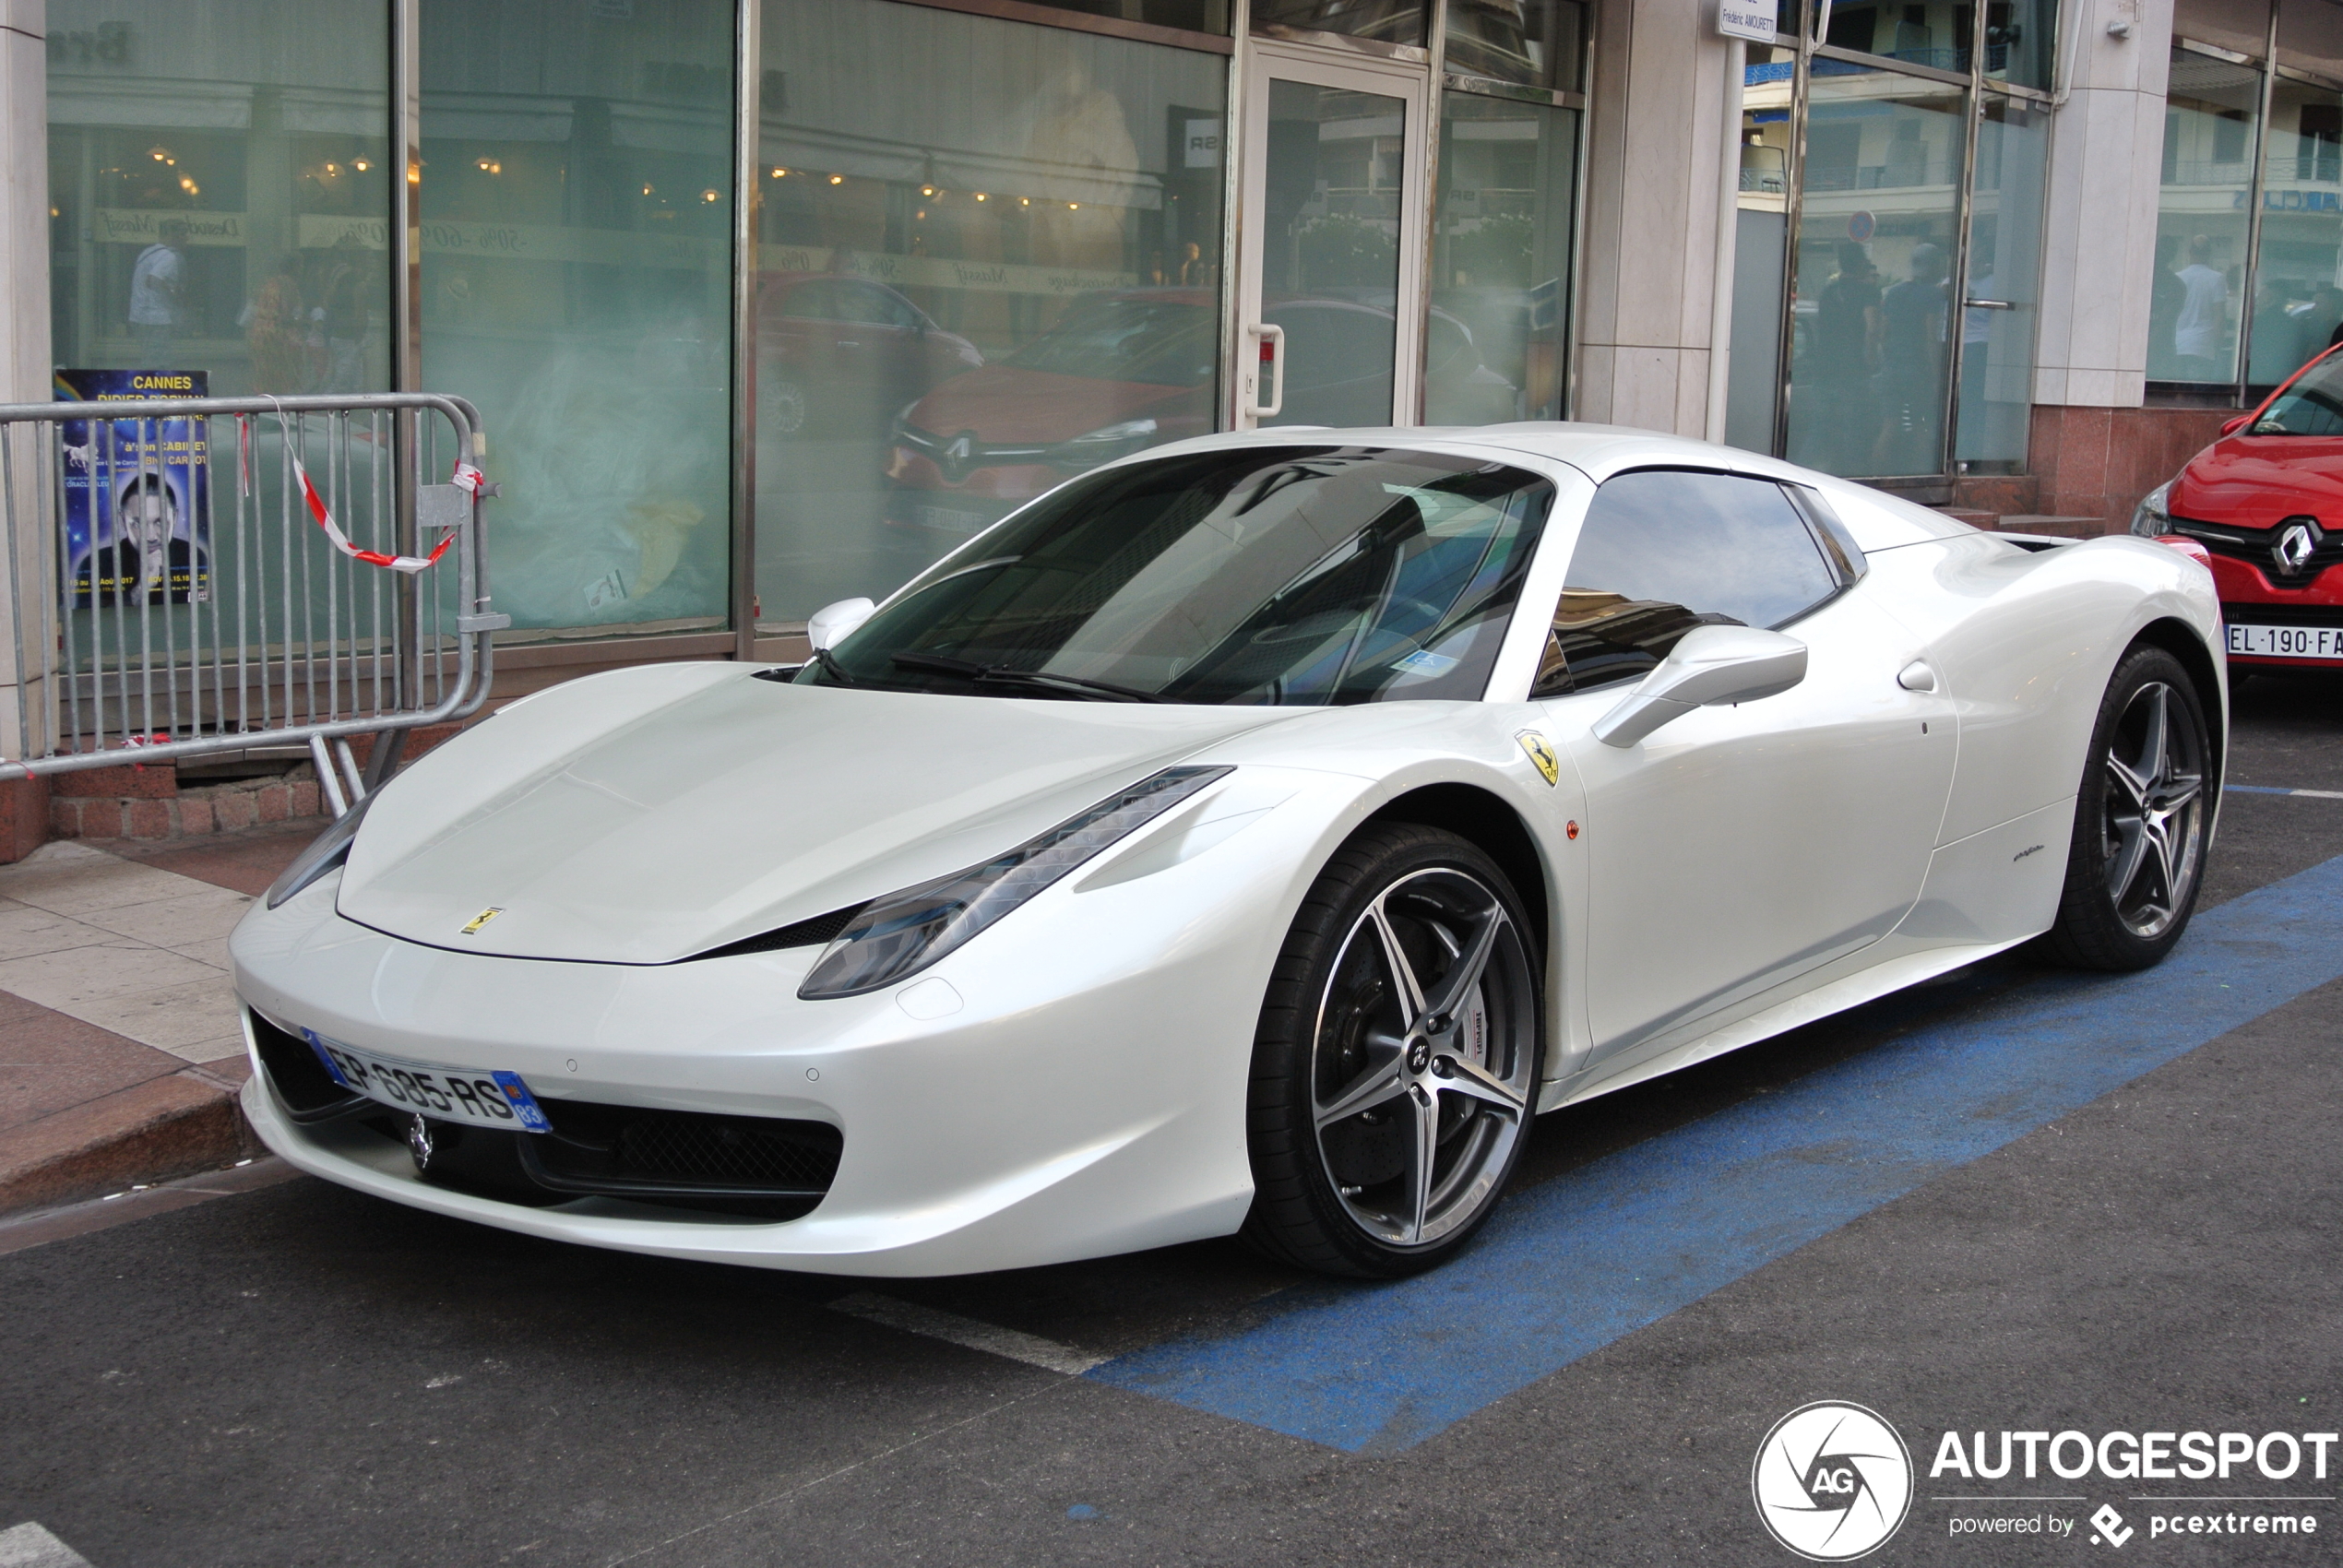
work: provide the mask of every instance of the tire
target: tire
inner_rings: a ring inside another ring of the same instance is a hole
[[[1261,1253],[1305,1269],[1356,1277],[1397,1277],[1433,1267],[1462,1249],[1493,1212],[1527,1143],[1543,1056],[1542,987],[1525,934],[1533,929],[1503,871],[1469,841],[1435,828],[1399,824],[1370,826],[1333,857],[1307,895],[1279,954],[1256,1033],[1248,1098],[1248,1140],[1256,1196],[1241,1234]]]
[[[2078,794],[2065,881],[2056,921],[2042,941],[2046,956],[2069,967],[2116,972],[2142,969],[2160,962],[2187,927],[2201,885],[2209,819],[2210,738],[2194,682],[2178,659],[2161,647],[2135,647],[2120,663],[2100,705]]]

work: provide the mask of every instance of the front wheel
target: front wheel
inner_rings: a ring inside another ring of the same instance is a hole
[[[2190,918],[2198,893],[2209,822],[2210,740],[2194,683],[2180,661],[2165,649],[2142,646],[2123,659],[2102,700],[2078,797],[2065,883],[2056,922],[2044,940],[2050,956],[2075,967],[2111,971],[2137,970],[2159,963],[2177,942]]]
[[[1431,1268],[1460,1250],[1489,1217],[1528,1140],[1543,1047],[1540,987],[1523,909],[1502,871],[1474,845],[1452,834],[1412,825],[1376,825],[1336,854],[1309,894],[1281,950],[1257,1031],[1248,1104],[1248,1134],[1256,1193],[1243,1235],[1257,1248],[1283,1261],[1324,1273],[1387,1278]]]

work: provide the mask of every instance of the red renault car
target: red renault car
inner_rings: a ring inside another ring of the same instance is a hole
[[[2305,366],[2256,410],[2224,424],[2219,438],[2191,459],[2179,475],[2144,498],[2132,518],[2131,532],[2149,536],[2183,536],[2207,551],[2225,617],[2228,655],[2234,669],[2343,669],[2343,350],[2332,350]]]

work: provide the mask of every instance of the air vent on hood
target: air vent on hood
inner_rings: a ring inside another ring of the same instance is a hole
[[[809,946],[827,946],[866,905],[858,904],[811,918],[690,956],[696,960]]]

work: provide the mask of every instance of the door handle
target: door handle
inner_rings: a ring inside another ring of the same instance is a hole
[[[1255,325],[1251,330],[1260,342],[1259,358],[1248,415],[1256,419],[1276,417],[1283,409],[1285,332],[1281,327],[1267,323]],[[1275,374],[1276,401],[1266,406],[1261,403],[1259,380],[1273,370]]]
[[[1963,300],[1963,304],[1967,307],[1997,310],[2014,310],[2020,307],[2015,303],[2004,301],[1970,298]]]

